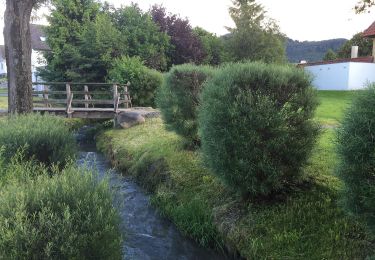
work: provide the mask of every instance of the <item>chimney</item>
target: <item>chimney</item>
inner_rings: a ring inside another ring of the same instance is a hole
[[[360,47],[356,46],[352,46],[351,51],[351,58],[353,59],[354,58],[358,58],[358,48]]]

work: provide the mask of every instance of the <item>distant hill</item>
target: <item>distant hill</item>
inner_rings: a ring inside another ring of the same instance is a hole
[[[339,49],[348,39],[335,39],[320,41],[302,41],[304,42],[297,41],[287,38],[286,47],[286,52],[289,62],[298,62],[301,60],[307,60],[308,62],[321,61],[328,49],[332,49],[335,51]]]

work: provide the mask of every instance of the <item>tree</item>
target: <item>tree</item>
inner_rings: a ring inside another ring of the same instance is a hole
[[[67,81],[79,81],[77,82],[97,80],[99,77],[92,78],[86,74],[91,68],[90,64],[86,62],[88,57],[83,56],[81,50],[85,47],[88,51],[92,51],[87,45],[83,46],[85,41],[83,35],[88,35],[90,30],[88,27],[97,25],[101,21],[97,21],[97,17],[100,12],[100,4],[95,0],[53,0],[54,9],[52,10],[51,15],[47,18],[50,24],[46,29],[47,41],[52,51],[45,54],[47,62],[46,68],[40,71],[40,75],[44,80],[64,82]],[[106,24],[106,31],[112,31],[110,24]],[[91,39],[91,44],[94,45],[97,39]],[[106,22],[103,18],[101,22]]]
[[[30,19],[33,8],[42,2],[42,0],[6,0],[6,8],[4,17],[5,23],[4,31],[5,51],[7,67],[8,83],[8,110],[10,114],[21,113],[27,113],[32,112],[33,107],[32,102],[31,50],[30,29]]]
[[[286,60],[285,53],[285,38],[281,33],[278,26],[275,21],[267,17],[266,18],[266,13],[261,5],[255,2],[255,0],[233,0],[233,6],[228,10],[236,26],[235,28],[227,28],[230,33],[226,41],[226,48],[231,57],[234,61],[247,60],[255,61],[257,60],[261,60],[265,62],[283,62]]]
[[[170,61],[168,66],[189,63],[193,63],[200,64],[204,59],[205,55],[202,44],[198,36],[195,35],[191,26],[189,20],[180,18],[176,15],[171,14],[167,14],[165,8],[161,6],[155,5],[151,8],[150,13],[154,22],[158,25],[161,32],[167,33],[170,37],[172,48],[168,53]]]
[[[324,61],[329,61],[338,59],[337,58],[337,53],[335,52],[331,49],[329,49],[323,58]]]
[[[375,0],[361,0],[356,4],[355,9],[356,13],[362,13],[367,11],[370,12],[369,9],[373,6],[375,5]]]
[[[363,37],[361,32],[353,36],[350,40],[343,44],[337,52],[338,56],[338,58],[350,58],[351,56],[351,47],[354,46],[359,46],[359,55],[360,57],[367,56],[371,56],[372,54],[372,44],[373,44],[371,39]]]
[[[204,58],[202,62],[203,64],[216,65],[221,64],[219,63],[223,62],[224,56],[223,51],[224,53],[224,47],[223,42],[220,38],[213,34],[199,27],[195,27],[193,31],[195,35],[199,38],[202,44],[204,55],[205,53]]]
[[[169,36],[164,32],[159,30],[158,25],[154,23],[149,13],[143,13],[139,6],[133,3],[131,6],[123,7],[114,11],[113,18],[114,16],[114,22],[116,26],[121,33],[121,41],[125,43],[126,47],[126,53],[123,54],[131,57],[138,56],[144,61],[146,66],[157,70],[164,71],[167,69],[168,59],[167,53],[171,46]]]

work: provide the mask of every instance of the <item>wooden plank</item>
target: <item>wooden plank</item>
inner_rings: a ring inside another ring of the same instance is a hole
[[[87,85],[84,85],[84,89],[85,95],[84,94],[85,104],[85,108],[88,108],[89,104],[87,102],[89,99],[89,95],[87,93],[89,92],[88,87]]]
[[[90,103],[97,104],[113,104],[114,101],[112,100],[102,100],[98,99],[100,100],[73,100],[72,103],[75,104],[86,104]]]
[[[66,94],[66,91],[34,91],[31,93],[36,94]]]
[[[40,104],[46,104],[50,103],[59,104],[66,104],[67,102],[67,100],[65,99],[43,99],[41,100],[33,100],[33,103]]]
[[[86,85],[91,86],[106,86],[110,87],[113,86],[114,83],[84,83],[66,82],[32,82],[33,85],[61,85],[61,86],[69,84],[71,86],[82,86]]]

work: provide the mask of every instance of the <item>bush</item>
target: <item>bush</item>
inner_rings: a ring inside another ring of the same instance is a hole
[[[310,77],[301,70],[287,66],[273,65],[268,65],[261,63],[246,63],[244,64],[231,64],[225,67],[211,80],[206,85],[202,94],[202,104],[199,116],[200,133],[202,142],[202,150],[209,166],[224,182],[244,195],[267,195],[273,192],[278,192],[290,185],[302,180],[303,174],[301,169],[307,160],[317,137],[319,128],[312,120],[317,101],[315,90],[310,86]]]
[[[129,90],[133,105],[142,106],[154,106],[155,93],[157,88],[162,84],[163,77],[161,73],[155,70],[147,68],[140,59],[139,57],[121,57],[123,58],[116,59],[113,64],[113,68],[109,72],[109,79],[114,82],[125,84],[128,82],[131,84]]]
[[[0,147],[4,147],[3,157],[8,161],[15,155],[19,149],[23,149],[25,159],[29,159],[33,157],[37,160],[48,165],[55,164],[65,165],[65,163],[75,156],[76,150],[75,140],[73,135],[64,124],[64,119],[54,116],[35,114],[31,114],[29,115],[20,115],[4,120],[0,121]]]
[[[165,78],[164,83],[157,93],[157,106],[160,108],[163,118],[169,129],[184,137],[189,145],[195,145],[199,143],[197,119],[198,109],[200,102],[199,97],[202,87],[206,80],[212,78],[214,73],[214,69],[207,66],[198,66],[187,64],[184,65],[176,66],[172,68]]]
[[[39,166],[37,167],[30,164],[14,164],[9,166],[8,172],[17,169],[19,176],[0,188],[0,259],[121,259],[121,238],[119,230],[119,215],[112,205],[112,195],[106,181],[99,182],[92,173],[81,168],[69,167],[50,178],[46,170]]]
[[[344,117],[342,124],[338,130],[338,142],[337,149],[340,160],[337,171],[339,176],[345,184],[345,188],[343,194],[345,208],[350,212],[358,216],[367,222],[371,230],[375,233],[375,140],[375,85],[371,85],[368,89],[358,93],[351,106],[347,111]]]

